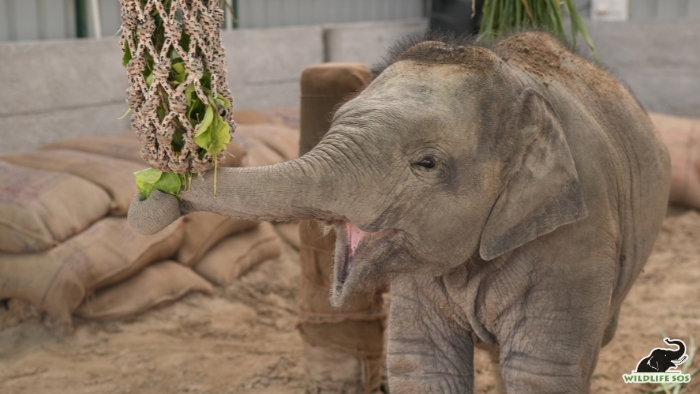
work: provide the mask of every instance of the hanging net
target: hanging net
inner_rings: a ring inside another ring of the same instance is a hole
[[[120,0],[122,23],[121,45],[129,82],[127,103],[133,112],[131,123],[142,146],[141,156],[153,168],[165,172],[182,174],[200,173],[213,168],[224,159],[225,149],[235,128],[231,103],[233,98],[227,86],[225,54],[221,44],[220,29],[224,20],[224,13],[216,0]]]

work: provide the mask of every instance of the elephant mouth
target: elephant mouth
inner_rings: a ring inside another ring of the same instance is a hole
[[[361,284],[366,277],[376,271],[376,264],[372,264],[383,254],[378,244],[396,234],[396,230],[391,229],[379,232],[364,232],[351,222],[336,224],[336,232],[337,236],[335,256],[333,286],[331,294],[331,303],[337,307],[342,305],[357,285]]]

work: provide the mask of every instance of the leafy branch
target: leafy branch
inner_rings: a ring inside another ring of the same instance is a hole
[[[576,47],[579,33],[590,49],[597,64],[601,63],[592,41],[575,6],[575,0],[485,0],[483,7],[483,18],[478,38],[480,40],[496,37],[500,34],[514,30],[519,30],[530,27],[537,27],[548,31],[555,35],[572,48]],[[569,14],[571,27],[571,39],[567,34],[564,22],[564,13]]]

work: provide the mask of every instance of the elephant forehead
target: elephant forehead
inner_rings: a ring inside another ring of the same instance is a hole
[[[386,94],[403,97],[420,96],[432,94],[436,97],[446,97],[448,93],[463,89],[465,85],[469,86],[471,80],[477,79],[483,75],[466,70],[458,65],[450,64],[426,64],[413,61],[401,61],[394,64],[377,78],[367,89],[368,94]]]
[[[336,114],[336,120],[363,115],[382,113],[403,120],[409,120],[417,116],[425,120],[426,116],[445,119],[459,117],[465,114],[465,109],[469,106],[469,102],[476,99],[475,94],[468,94],[470,82],[475,76],[465,72],[454,65],[418,65],[408,61],[403,61],[393,65],[383,73],[366,89],[359,95],[339,109]]]

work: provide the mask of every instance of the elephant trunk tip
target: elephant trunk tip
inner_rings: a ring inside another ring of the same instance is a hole
[[[147,199],[143,200],[138,192],[132,201],[127,215],[127,219],[131,227],[138,233],[144,235],[152,235],[159,232],[178,219],[181,215],[179,200],[175,196],[154,190]]]

